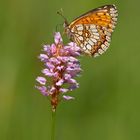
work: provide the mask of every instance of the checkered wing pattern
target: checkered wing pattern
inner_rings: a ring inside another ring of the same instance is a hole
[[[96,9],[94,9],[82,15],[73,21],[68,27],[69,31],[68,33],[72,41],[73,41],[79,46],[80,46],[84,53],[88,54],[95,57],[100,55],[105,52],[108,48],[110,44],[112,32],[113,32],[117,21],[117,18],[118,14],[115,5],[105,5],[107,6],[103,6]]]

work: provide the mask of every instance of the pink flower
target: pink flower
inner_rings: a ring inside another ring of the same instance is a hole
[[[43,48],[43,52],[44,53],[40,54],[39,59],[43,62],[45,67],[42,71],[43,77],[39,76],[36,80],[38,83],[40,85],[35,87],[44,95],[50,97],[51,103],[53,110],[55,110],[59,102],[62,98],[66,100],[75,99],[72,97],[67,95],[63,95],[65,94],[69,91],[71,91],[79,87],[79,85],[75,79],[76,75],[77,77],[81,71],[80,63],[76,57],[78,57],[81,53],[81,51],[79,47],[73,42],[68,43],[68,45],[63,45],[63,41],[61,36],[59,32],[56,32],[54,36],[54,43],[51,45],[44,45]]]
[[[45,85],[46,83],[46,79],[43,77],[37,77],[36,80],[38,82],[42,85]]]

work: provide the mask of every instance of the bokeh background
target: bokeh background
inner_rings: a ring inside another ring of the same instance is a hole
[[[82,67],[84,71],[78,79],[81,87],[70,94],[76,97],[75,101],[63,102],[59,105],[57,112],[56,129],[56,140],[139,140],[140,138],[140,55],[140,11],[139,9],[140,1],[136,0],[70,0],[68,1],[62,0],[2,0],[0,6],[0,140],[50,140],[51,124],[51,112],[48,100],[44,97],[34,88],[36,76],[40,75],[40,73],[42,66],[37,58],[40,52],[42,45],[46,42],[50,43],[53,42],[53,35],[57,24],[61,24],[63,20],[56,12],[62,8],[66,17],[71,21],[78,16],[91,9],[107,4],[116,4],[119,12],[118,24],[112,38],[110,49],[104,54],[96,59],[92,59],[88,57],[84,57],[80,58]],[[61,32],[64,27],[59,26]],[[66,36],[64,41],[67,42]]]

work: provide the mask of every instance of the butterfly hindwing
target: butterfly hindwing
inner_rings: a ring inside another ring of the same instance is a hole
[[[83,51],[84,52],[95,57],[101,54],[106,51],[109,46],[111,39],[111,35],[115,27],[117,20],[117,11],[115,6],[113,5],[107,5],[96,9],[94,9],[82,15],[73,21],[68,27],[70,31],[71,35],[71,39],[79,46],[80,46]]]

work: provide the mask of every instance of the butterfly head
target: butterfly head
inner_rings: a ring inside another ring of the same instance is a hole
[[[67,20],[65,18],[64,20],[64,24],[63,25],[65,34],[66,32],[67,34],[70,30],[69,29],[69,24]]]

